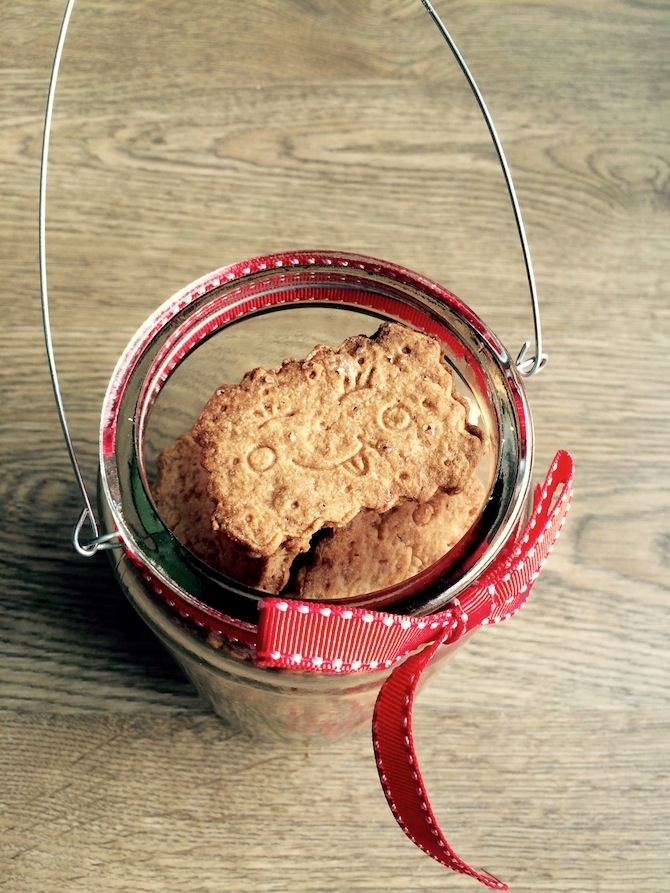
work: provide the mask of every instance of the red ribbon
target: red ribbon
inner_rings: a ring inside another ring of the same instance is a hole
[[[506,890],[508,886],[485,871],[473,869],[451,849],[429,804],[414,748],[412,729],[412,710],[417,686],[422,672],[442,645],[451,644],[479,626],[500,622],[516,614],[525,602],[562,529],[571,502],[574,465],[571,456],[563,450],[556,455],[543,485],[536,490],[533,511],[523,535],[503,550],[486,573],[449,604],[446,610],[424,617],[409,617],[365,609],[268,598],[261,603],[256,661],[260,666],[326,673],[346,673],[394,668],[378,694],[373,717],[373,741],[381,783],[393,814],[409,838],[427,854],[449,868],[473,877],[492,889]]]

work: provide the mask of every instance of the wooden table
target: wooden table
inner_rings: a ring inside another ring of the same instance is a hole
[[[507,4],[441,3],[437,5],[476,77],[497,124],[518,189],[540,292],[548,366],[527,388],[536,424],[538,479],[559,447],[571,450],[577,463],[576,498],[564,534],[521,617],[475,636],[422,695],[416,707],[417,745],[433,806],[458,852],[508,881],[515,893],[642,893],[669,889],[669,772],[670,340],[668,218],[670,195],[670,4],[661,0],[537,0]],[[47,230],[52,322],[64,400],[86,480],[94,486],[99,409],[115,360],[143,318],[185,283],[230,261],[296,246],[335,248],[385,257],[442,282],[471,304],[514,351],[532,334],[524,271],[504,184],[479,111],[447,49],[417,0],[259,0],[249,3],[82,1],[73,15],[57,97],[51,157]],[[76,557],[69,540],[81,504],[56,417],[43,348],[37,258],[37,196],[43,110],[62,2],[0,3],[1,413],[0,890],[15,893],[343,891],[474,890],[478,884],[447,871],[419,852],[397,828],[384,801],[367,736],[319,750],[250,744],[205,710],[194,691],[124,600],[105,559]]]

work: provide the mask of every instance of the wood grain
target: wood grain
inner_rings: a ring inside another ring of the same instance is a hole
[[[576,497],[567,527],[524,613],[513,622],[476,636],[422,695],[417,706],[417,745],[435,809],[461,855],[503,877],[517,893],[657,893],[667,882],[669,808],[670,482],[670,292],[667,272],[670,199],[670,4],[661,0],[520,0],[510,4],[438,3],[493,112],[512,169],[535,263],[550,365],[527,386],[536,426],[538,477],[558,447],[572,450],[577,464]],[[171,293],[211,269],[258,253],[308,245],[374,254],[421,271],[459,293],[515,351],[531,335],[523,268],[505,191],[484,124],[460,74],[417,0],[257,0],[253,3],[82,1],[73,17],[56,104],[49,183],[48,252],[54,334],[65,403],[87,481],[94,486],[100,406],[114,363],[136,328]],[[319,752],[248,744],[207,713],[189,684],[123,598],[105,560],[79,560],[68,544],[80,504],[58,425],[44,356],[37,263],[37,196],[43,109],[62,3],[0,3],[0,269],[2,273],[0,344],[0,890],[15,893],[143,891],[339,891],[472,890],[475,883],[448,873],[419,853],[396,827],[383,799],[366,735]]]

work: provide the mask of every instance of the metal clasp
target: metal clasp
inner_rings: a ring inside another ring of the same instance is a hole
[[[65,40],[75,0],[67,0],[56,48],[48,89],[41,156],[39,195],[39,262],[41,302],[46,351],[58,415],[76,479],[85,506],[73,531],[72,541],[75,549],[81,556],[90,557],[99,551],[122,546],[122,541],[116,532],[101,535],[69,430],[57,373],[51,330],[47,281],[46,240],[46,202],[48,159],[55,92]],[[532,377],[543,368],[548,356],[543,354],[539,306],[532,264],[518,201],[507,161],[498,135],[487,107],[472,75],[454,41],[429,0],[421,0],[457,61],[477,101],[487,126],[499,160],[509,195],[520,240],[530,293],[534,333],[534,350],[529,357],[530,341],[524,343],[516,359],[517,372],[524,378]],[[83,530],[88,523],[93,536],[83,541]]]

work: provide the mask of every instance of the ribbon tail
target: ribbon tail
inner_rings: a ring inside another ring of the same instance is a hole
[[[457,872],[470,876],[490,888],[503,891],[508,889],[506,884],[485,871],[474,869],[453,850],[442,831],[430,804],[419,766],[413,739],[412,716],[414,699],[421,675],[439,648],[449,640],[451,633],[447,633],[409,657],[393,671],[381,688],[375,705],[373,717],[373,745],[381,784],[389,806],[398,824],[409,838],[424,852],[443,865]]]
[[[442,630],[438,638],[410,656],[394,669],[380,689],[373,713],[373,745],[381,784],[393,815],[405,834],[423,851],[444,866],[475,879],[491,889],[508,890],[506,884],[483,869],[475,870],[455,852],[448,842],[431,807],[419,766],[413,738],[413,706],[421,675],[441,646],[456,639],[465,632],[478,626],[503,621],[516,614],[525,602],[563,527],[572,496],[574,464],[570,455],[562,450],[556,455],[543,484],[536,489],[532,516],[522,536],[505,551],[480,584],[472,587],[451,603],[451,609],[458,623]]]

